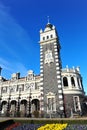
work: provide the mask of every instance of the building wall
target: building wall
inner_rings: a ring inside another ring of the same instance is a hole
[[[66,68],[62,69],[62,64],[60,54],[60,49],[61,49],[57,32],[55,27],[52,25],[48,23],[45,28],[44,30],[40,29],[40,75],[35,75],[33,71],[31,69],[28,73],[26,77],[20,77],[20,73],[13,73],[11,79],[7,80],[1,76],[0,77],[0,113],[4,113],[8,111],[11,112],[14,108],[14,111],[13,116],[16,111],[22,111],[22,116],[24,116],[30,112],[33,113],[33,111],[39,111],[40,115],[41,118],[42,114],[46,117],[65,117],[63,116],[69,117],[73,116],[74,113],[84,113],[84,109],[85,111],[87,110],[83,107],[86,106],[86,102],[85,94],[82,82],[82,78],[81,76],[79,67],[75,68],[68,68],[68,65]],[[11,106],[8,106],[10,102]]]

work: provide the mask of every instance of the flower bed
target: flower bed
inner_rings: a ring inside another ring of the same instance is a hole
[[[44,119],[43,120],[39,119],[32,119],[30,120],[26,119],[22,120],[24,119],[16,119],[11,123],[10,124],[8,120],[8,122],[10,127],[7,126],[7,128],[5,127],[6,129],[4,130],[87,130],[87,119],[67,119],[63,120],[62,118],[62,120]],[[20,126],[17,124],[13,124],[15,123],[19,123],[20,125]],[[10,129],[7,129],[8,128]]]
[[[36,130],[64,130],[67,126],[67,124],[47,124],[43,126],[42,126]]]
[[[87,125],[82,125],[74,124],[76,125],[72,124],[74,125],[68,125],[66,129],[64,130],[87,130]]]
[[[21,124],[16,122],[16,123],[13,124],[6,128],[5,130],[12,130],[17,127],[21,125]]]
[[[76,124],[77,125],[72,124],[74,125],[60,124],[48,124],[44,125],[40,124],[25,124],[20,126],[19,126],[12,129],[13,130],[87,130],[87,125],[78,125]]]
[[[13,129],[13,125],[6,129],[7,130],[64,130],[67,126],[67,124],[48,124],[44,125],[40,124],[25,124],[17,127],[17,125],[15,128],[15,124]]]

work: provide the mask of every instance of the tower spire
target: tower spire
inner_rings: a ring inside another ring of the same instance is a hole
[[[1,72],[2,68],[0,65],[0,75],[1,77]]]

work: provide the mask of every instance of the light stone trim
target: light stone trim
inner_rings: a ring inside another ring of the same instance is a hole
[[[60,65],[58,64],[60,63],[56,63],[56,66]]]
[[[61,80],[58,80],[58,83],[61,83]]]
[[[60,110],[64,110],[64,107],[62,106],[60,106]]]
[[[56,66],[56,70],[59,70],[60,69],[59,65],[57,68]]]
[[[40,90],[43,90],[43,87],[40,87]]]
[[[43,77],[43,73],[42,73],[39,75]]]
[[[61,71],[56,71],[56,74],[61,74],[59,72]]]
[[[62,77],[59,75],[57,75],[58,80],[60,78]]]
[[[58,62],[58,59],[55,59],[56,62]]]
[[[43,82],[41,82],[40,85],[43,85]]]
[[[67,88],[69,89],[63,89],[63,93],[66,94],[83,94],[84,95],[83,91],[79,90],[75,89],[77,90],[73,89],[75,90],[71,89]]]
[[[40,53],[43,52],[43,49],[40,49]]]
[[[40,55],[40,58],[43,58],[43,55]]]
[[[54,45],[57,45],[56,41],[55,43],[54,41]]]
[[[43,62],[40,62],[40,65],[43,65]]]
[[[55,55],[58,55],[57,51],[56,53],[55,51]]]
[[[40,59],[40,61],[43,61],[43,59]]]
[[[40,69],[44,68],[42,67],[44,66],[40,66]]]
[[[58,55],[55,55],[55,58],[58,58]]]
[[[62,88],[62,86],[60,85],[58,85],[58,88]]]
[[[54,45],[54,49],[56,49],[58,47]]]
[[[43,55],[43,52],[40,52],[40,55]]]
[[[57,70],[57,74],[60,74],[62,72],[58,71]]]
[[[58,93],[62,93],[62,90],[58,90]]]
[[[43,72],[43,69],[41,69],[40,72]]]
[[[44,47],[40,45],[40,48],[42,48]]]
[[[59,99],[62,99],[64,97],[61,95],[59,95]]]
[[[60,103],[58,104],[63,104],[63,100],[62,100],[58,102]]]
[[[54,48],[54,51],[57,52],[58,55],[57,49],[58,48]]]

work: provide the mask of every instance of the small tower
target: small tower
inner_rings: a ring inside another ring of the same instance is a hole
[[[60,45],[59,40],[55,26],[49,23],[49,20],[43,32],[42,28],[40,31],[40,78],[41,89],[43,96],[42,106],[41,106],[44,113],[45,114],[49,116],[49,115],[53,117],[59,117],[64,116],[64,113],[63,98],[62,84],[61,77],[61,66],[60,51]]]

